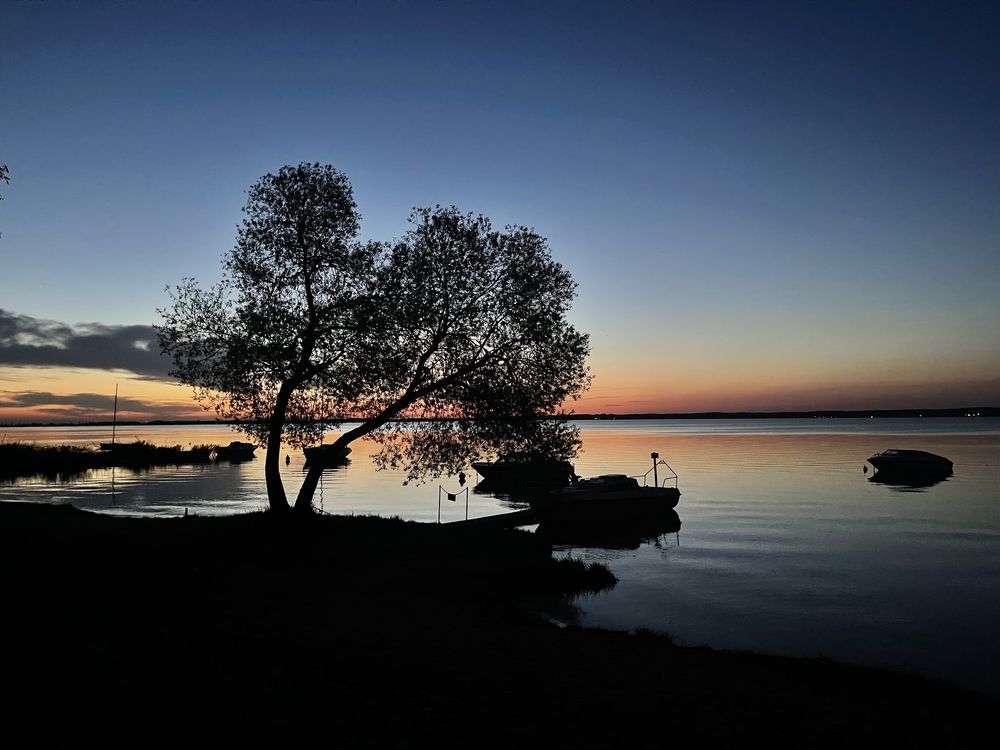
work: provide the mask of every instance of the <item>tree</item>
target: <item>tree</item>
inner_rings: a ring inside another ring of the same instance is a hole
[[[0,164],[0,182],[7,184],[10,182],[9,177],[9,170],[7,164]],[[4,195],[0,194],[0,200],[3,200],[3,196]]]
[[[352,373],[358,360],[359,332],[366,328],[374,295],[377,246],[355,243],[359,219],[348,178],[330,166],[302,163],[265,176],[250,188],[234,248],[225,256],[223,281],[206,291],[192,279],[186,279],[171,293],[172,305],[160,311],[165,323],[157,328],[161,349],[173,358],[176,378],[195,387],[196,398],[224,418],[237,420],[265,449],[265,476],[270,509],[281,512],[289,507],[278,470],[282,438],[296,446],[320,439],[329,403],[359,396],[350,388],[360,382]]]
[[[456,472],[474,458],[506,449],[538,447],[559,458],[572,457],[579,445],[577,431],[560,418],[563,403],[582,394],[591,379],[586,364],[590,340],[566,320],[576,286],[569,272],[552,259],[545,239],[520,225],[495,231],[487,218],[440,207],[415,210],[409,219],[413,227],[401,241],[383,248],[373,326],[363,333],[365,382],[350,401],[339,402],[336,413],[362,421],[340,435],[333,445],[334,451],[367,434],[380,443],[376,465],[404,469],[410,480]],[[322,468],[313,466],[308,473],[296,501],[296,508],[309,509]],[[401,423],[400,416],[418,420]]]
[[[498,451],[535,447],[559,457],[571,457],[579,446],[577,431],[560,418],[563,403],[579,396],[588,385],[588,337],[566,321],[576,286],[568,272],[552,259],[545,240],[524,226],[494,230],[488,219],[449,208],[417,209],[410,217],[412,229],[395,243],[357,243],[358,218],[347,179],[331,167],[305,164],[268,175],[251,188],[235,248],[227,255],[224,281],[207,292],[188,279],[174,291],[159,332],[162,349],[173,357],[179,379],[194,386],[198,397],[224,417],[238,419],[267,448],[265,470],[270,508],[281,511],[289,508],[277,467],[282,438],[296,446],[317,441],[326,430],[348,420],[358,421],[338,437],[331,450],[335,452],[366,435],[379,442],[376,466],[402,468],[410,479],[457,472],[471,460]],[[311,466],[295,502],[295,510],[308,513],[323,467]]]

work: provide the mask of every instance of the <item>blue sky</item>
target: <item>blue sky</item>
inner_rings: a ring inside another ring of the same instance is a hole
[[[246,187],[265,172],[302,160],[332,163],[348,174],[354,186],[366,237],[387,238],[403,233],[410,207],[443,203],[536,228],[581,284],[574,319],[593,335],[595,383],[589,407],[616,411],[894,406],[903,393],[916,407],[1000,401],[1000,7],[990,3],[767,3],[746,1],[686,3],[386,3],[6,2],[2,4],[0,159],[12,172],[0,209],[0,308],[29,318],[109,326],[153,324],[167,285],[189,275],[210,282],[219,275],[219,257],[232,243]],[[20,367],[15,390],[24,391],[31,362],[6,359],[0,346],[0,390],[6,364]]]

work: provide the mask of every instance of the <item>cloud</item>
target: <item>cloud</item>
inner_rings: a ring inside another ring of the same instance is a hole
[[[114,395],[91,393],[56,394],[44,391],[0,391],[0,419],[25,422],[32,421],[97,421],[110,420],[114,407]],[[141,399],[118,396],[118,419],[181,419],[204,418],[204,412],[197,406],[183,403]]]
[[[83,393],[65,394],[61,395],[39,391],[24,391],[18,392],[0,391],[0,408],[22,408],[55,405],[68,405],[90,411],[111,412],[114,406],[114,397],[105,394]],[[160,404],[131,398],[119,397],[118,406],[119,411],[146,411],[159,408]]]
[[[150,379],[169,379],[171,361],[160,353],[153,326],[130,325],[117,326],[94,323],[73,325],[21,315],[0,308],[0,366],[69,367],[125,370]]]

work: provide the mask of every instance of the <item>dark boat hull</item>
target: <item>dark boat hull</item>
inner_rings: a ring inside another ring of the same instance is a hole
[[[225,460],[234,463],[253,460],[255,456],[256,445],[235,441],[226,446],[218,446],[215,451],[217,461]]]
[[[351,453],[352,449],[348,446],[336,451],[331,450],[333,444],[303,448],[303,453],[305,457],[307,466],[315,465],[319,465],[323,467],[330,467],[346,463],[348,459],[347,456]]]
[[[891,449],[869,457],[868,462],[877,470],[869,481],[912,488],[930,487],[953,475],[953,463],[947,458],[925,451],[898,449]]]

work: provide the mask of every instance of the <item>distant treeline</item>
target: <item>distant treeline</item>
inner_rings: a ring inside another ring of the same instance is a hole
[[[773,412],[717,412],[614,414],[606,413],[573,415],[573,419],[617,420],[630,419],[791,419],[824,418],[915,418],[996,417],[1000,416],[1000,407],[967,407],[963,408],[931,409],[859,410],[828,410],[801,412],[795,411]]]
[[[599,413],[573,414],[566,418],[578,420],[631,420],[654,419],[790,419],[825,418],[911,418],[1000,417],[1000,407],[970,407],[939,409],[849,410],[792,411],[770,412],[707,412],[685,413],[633,413],[629,414]],[[219,420],[177,420],[123,421],[118,420],[117,426],[200,425],[238,425],[240,422]],[[112,427],[112,421],[91,421],[93,422],[0,423],[0,427]],[[415,418],[392,420],[398,422],[446,421]],[[331,420],[331,423],[352,423],[362,421],[357,419]]]

